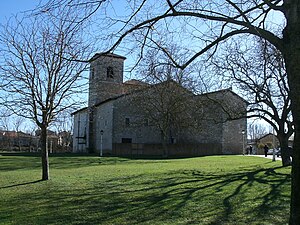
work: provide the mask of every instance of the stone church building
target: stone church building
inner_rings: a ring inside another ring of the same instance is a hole
[[[243,148],[243,134],[247,127],[246,112],[247,102],[230,89],[222,90],[198,95],[193,93],[171,79],[157,84],[149,84],[136,80],[123,81],[123,73],[125,57],[111,53],[106,55],[96,54],[90,61],[89,90],[88,106],[73,113],[74,119],[73,144],[73,152],[79,153],[96,152],[102,155],[135,156],[193,156],[223,154],[242,154]]]

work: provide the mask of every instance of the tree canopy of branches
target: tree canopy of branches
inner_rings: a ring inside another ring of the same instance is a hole
[[[140,60],[138,67],[137,65],[139,77],[145,81],[150,84],[154,84],[162,82],[169,80],[173,80],[174,81],[183,87],[193,92],[197,92],[197,86],[199,86],[197,83],[197,74],[196,72],[197,68],[191,66],[183,70],[174,66],[170,60],[161,52],[157,49],[152,49],[147,51],[144,58]],[[173,54],[175,55],[176,51],[180,51],[177,49],[175,49]],[[184,56],[176,56],[182,58],[180,59],[184,60]]]
[[[1,48],[0,66],[1,74],[1,103],[11,111],[17,115],[30,119],[38,126],[41,131],[42,169],[42,180],[49,180],[49,167],[47,145],[47,129],[51,124],[64,110],[74,106],[74,102],[78,102],[80,100],[75,98],[77,93],[82,93],[84,85],[84,80],[80,81],[82,77],[82,72],[86,69],[86,64],[73,61],[79,58],[86,57],[88,48],[83,44],[81,32],[82,26],[75,22],[75,17],[70,8],[68,12],[67,10],[56,12],[57,17],[51,17],[47,14],[46,18],[37,15],[33,17],[25,16],[20,20],[17,18],[8,22],[6,26],[1,27],[1,32],[0,36]]]
[[[168,144],[174,143],[174,140],[178,138],[180,132],[184,129],[194,126],[191,107],[190,108],[191,99],[193,96],[192,92],[189,91],[176,82],[170,79],[159,83],[157,83],[149,86],[141,91],[137,92],[132,99],[133,103],[138,106],[138,110],[142,113],[147,121],[149,120],[151,125],[156,127],[160,132],[163,146],[164,150],[164,157],[168,157]]]
[[[291,114],[291,107],[289,93],[289,89],[287,81],[287,76],[282,56],[279,51],[267,42],[258,40],[257,42],[261,42],[261,46],[254,50],[252,45],[257,43],[232,42],[230,45],[226,45],[226,50],[214,58],[213,62],[216,73],[220,75],[225,80],[225,84],[235,86],[249,103],[248,108],[248,117],[262,119],[273,127],[277,134],[282,153],[282,162],[284,166],[291,164],[290,157],[288,153],[288,140],[294,131],[294,126]]]
[[[266,126],[262,124],[258,123],[255,123],[255,120],[253,123],[249,124],[248,125],[248,132],[247,132],[249,137],[250,137],[251,140],[255,140],[260,138],[267,134]]]
[[[149,46],[156,46],[169,57],[173,64],[180,68],[185,68],[201,56],[209,58],[217,51],[219,46],[231,38],[238,35],[245,36],[252,35],[260,37],[271,43],[283,56],[290,90],[291,108],[295,127],[294,150],[292,170],[292,184],[291,203],[290,224],[300,224],[300,194],[298,190],[300,185],[300,105],[300,61],[300,0],[267,0],[247,1],[239,0],[235,1],[227,0],[173,0],[158,1],[150,0],[128,1],[128,7],[124,7],[123,11],[108,9],[113,5],[111,1],[99,0],[94,1],[72,0],[51,0],[46,7],[58,7],[62,5],[90,7],[90,14],[84,17],[92,16],[94,12],[104,12],[98,14],[108,29],[104,30],[111,46],[107,51],[113,50],[130,40],[135,39],[133,48],[140,49],[139,55],[142,56],[145,48]],[[165,43],[175,42],[187,49],[191,56],[184,63],[178,63],[169,53]],[[278,15],[287,22],[278,26],[274,23]],[[280,29],[279,35],[273,31]]]

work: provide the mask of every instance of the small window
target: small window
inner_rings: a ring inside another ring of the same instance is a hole
[[[142,136],[142,131],[143,130],[139,129],[137,131],[137,136],[138,138],[142,138],[143,134]]]
[[[130,118],[125,118],[125,126],[129,127],[130,125]]]
[[[146,118],[144,120],[144,126],[149,126],[149,120],[150,119]]]
[[[122,138],[122,143],[132,143],[132,139],[130,138]]]
[[[172,137],[171,138],[170,140],[171,144],[176,144],[176,138]]]
[[[94,79],[95,72],[95,68],[91,68],[91,72],[90,70],[91,75],[91,79]]]
[[[114,78],[114,72],[112,67],[107,67],[107,78]]]

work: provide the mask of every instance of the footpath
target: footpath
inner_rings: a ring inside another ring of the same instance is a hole
[[[273,155],[267,155],[267,157],[264,156],[266,155],[256,155],[252,154],[254,155],[244,155],[247,156],[254,156],[266,158],[273,160]],[[282,160],[281,157],[277,157],[275,154],[275,159],[276,161],[279,160],[281,161]]]

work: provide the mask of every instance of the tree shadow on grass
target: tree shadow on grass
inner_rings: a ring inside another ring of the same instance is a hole
[[[125,175],[98,181],[94,180],[83,186],[76,185],[69,187],[54,186],[44,192],[39,192],[18,196],[29,207],[28,211],[30,215],[26,214],[32,221],[23,222],[33,222],[36,217],[41,224],[45,222],[59,224],[216,224],[228,225],[235,224],[286,224],[288,217],[289,194],[290,174],[281,173],[281,167],[273,168],[256,168],[252,170],[227,173],[221,172],[212,174],[199,170],[174,170],[152,174]],[[23,207],[17,207],[16,212],[25,214]],[[39,202],[38,207],[33,202]],[[274,218],[273,214],[280,215]]]
[[[247,223],[255,222],[258,218],[271,218],[274,213],[279,214],[283,212],[289,201],[289,197],[282,193],[282,187],[289,184],[291,180],[290,174],[284,174],[275,172],[277,169],[281,169],[283,167],[277,167],[273,168],[265,169],[261,169],[254,171],[245,173],[237,174],[238,175],[229,179],[230,182],[235,182],[240,181],[240,184],[233,189],[231,194],[230,194],[223,198],[224,212],[222,216],[219,220],[228,221],[235,212],[234,212],[237,208],[232,202],[232,200],[240,195],[247,197],[241,200],[240,204],[242,208],[246,208],[246,215],[253,215],[248,217]],[[248,191],[251,196],[244,193]],[[254,190],[250,192],[252,187]],[[224,185],[228,185],[225,182]],[[255,189],[258,192],[255,193]],[[274,222],[272,220],[272,225]],[[258,187],[254,187],[258,185]]]
[[[41,168],[41,162],[40,158],[35,157],[19,156],[3,156],[5,157],[0,157],[0,171],[11,171],[27,169],[26,170]]]
[[[3,189],[17,187],[24,186],[38,183],[44,181],[40,179],[40,180],[33,181],[29,182],[27,182],[16,184],[4,186],[2,188],[0,185],[0,189]]]
[[[258,224],[256,221],[258,216],[263,222],[264,220],[275,221],[270,216],[274,214],[283,214],[282,210],[289,205],[289,197],[282,193],[282,187],[290,183],[290,174],[285,174],[277,173],[276,170],[282,167],[275,168],[263,168],[253,171],[228,174],[208,174],[195,170],[189,171],[185,170],[172,174],[168,174],[167,177],[157,181],[141,182],[141,188],[136,188],[124,190],[120,192],[117,191],[113,193],[118,196],[142,193],[153,193],[148,195],[142,194],[141,199],[137,197],[137,202],[138,208],[126,204],[122,206],[123,210],[122,213],[126,215],[131,207],[138,219],[138,223],[144,223],[159,218],[163,221],[168,222],[167,218],[174,218],[176,214],[178,220],[186,219],[185,223],[210,224],[251,224],[251,222]],[[190,210],[197,208],[196,212],[201,213],[203,218],[195,213],[189,214]],[[111,207],[108,214],[114,214],[109,218],[113,218],[119,215],[113,213],[113,207]],[[131,183],[139,184],[138,180],[134,179]],[[211,214],[211,210],[216,210],[213,216]],[[210,223],[204,223],[207,219]],[[144,215],[140,218],[138,215]],[[193,205],[192,209],[189,205]],[[277,224],[281,224],[279,220]]]
[[[82,154],[56,154],[49,157],[50,165],[50,169],[67,169],[87,167],[93,166],[106,165],[125,163],[131,162],[136,163],[129,159],[115,157],[101,158],[94,155]],[[27,169],[25,170],[37,169],[41,169],[41,159],[39,154],[35,154],[33,153],[29,154],[13,153],[3,154],[0,158],[0,171],[9,171],[20,170]]]

